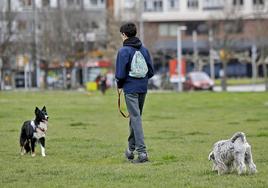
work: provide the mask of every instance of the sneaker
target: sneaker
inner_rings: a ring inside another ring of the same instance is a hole
[[[138,158],[135,160],[131,162],[135,163],[142,163],[149,162],[148,155],[145,153],[141,153],[143,154],[139,154]]]
[[[133,160],[134,158],[134,153],[128,149],[126,149],[125,153],[125,157],[129,160]]]

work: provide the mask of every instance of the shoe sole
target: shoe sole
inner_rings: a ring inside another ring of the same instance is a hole
[[[126,151],[125,154],[126,159],[130,161],[134,160],[134,154],[130,154],[128,155]]]
[[[133,160],[132,163],[136,164],[147,163],[150,161],[147,159],[145,160],[140,161],[138,160]]]

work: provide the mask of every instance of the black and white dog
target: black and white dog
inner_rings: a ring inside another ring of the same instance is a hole
[[[40,142],[41,148],[41,152],[42,156],[46,156],[45,151],[45,137],[48,125],[48,116],[45,105],[41,111],[37,106],[35,109],[35,119],[32,121],[25,121],[22,126],[20,135],[20,139],[21,155],[23,155],[30,152],[32,156],[35,156],[35,149],[36,141]]]

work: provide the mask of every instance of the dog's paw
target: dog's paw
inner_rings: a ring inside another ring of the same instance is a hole
[[[22,156],[26,154],[26,151],[24,150],[20,152],[21,157]]]
[[[45,157],[46,157],[46,154],[42,153],[42,156]]]
[[[22,156],[26,154],[26,150],[23,148],[22,148],[20,153],[21,155]]]
[[[258,172],[257,169],[250,169],[249,172],[250,175],[256,174]]]

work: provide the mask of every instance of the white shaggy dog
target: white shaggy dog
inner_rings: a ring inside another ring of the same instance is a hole
[[[219,175],[226,173],[229,173],[236,169],[239,175],[245,173],[246,171],[246,164],[248,165],[249,169],[249,173],[253,174],[257,172],[256,166],[253,161],[251,150],[251,147],[247,141],[244,133],[240,132],[236,132],[231,138],[227,140],[223,140],[219,141],[214,144],[212,152],[209,154],[208,159],[213,161],[213,165],[212,169],[213,171],[217,171]]]

